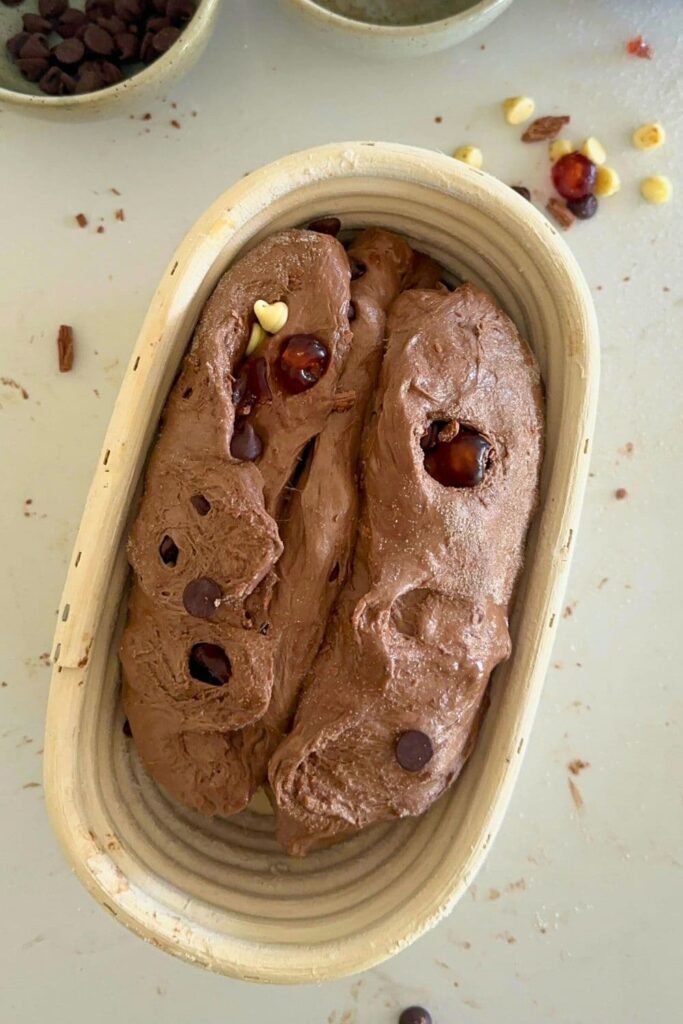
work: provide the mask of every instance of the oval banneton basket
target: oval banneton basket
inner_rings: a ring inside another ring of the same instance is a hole
[[[470,884],[500,826],[519,768],[538,702],[558,621],[586,480],[598,385],[598,331],[588,290],[573,257],[548,221],[504,184],[443,155],[393,144],[353,143],[326,146],[287,157],[247,177],[221,197],[198,222],[177,251],[152,302],[125,376],[88,498],[64,592],[56,635],[45,748],[45,785],[51,821],[71,864],[89,891],[116,918],[158,947],[224,974],[257,981],[292,983],[330,979],[366,969],[404,948],[450,910]],[[299,861],[285,856],[275,844],[273,820],[262,799],[234,818],[207,820],[176,804],[147,777],[122,729],[117,644],[125,614],[126,532],[136,506],[145,461],[167,395],[201,309],[223,271],[242,252],[271,232],[329,213],[339,214],[347,227],[379,224],[402,233],[457,275],[488,288],[517,323],[539,358],[547,393],[547,447],[542,480],[542,504],[532,532],[512,622],[513,655],[494,675],[491,704],[474,753],[457,784],[423,817],[376,827],[342,844]]]

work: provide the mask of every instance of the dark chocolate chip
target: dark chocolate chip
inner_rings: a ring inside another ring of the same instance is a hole
[[[424,1007],[414,1006],[406,1009],[402,1012],[399,1018],[399,1024],[432,1024],[432,1019],[431,1015]]]
[[[219,585],[213,580],[205,576],[188,583],[183,592],[183,603],[186,610],[192,616],[205,619],[211,619],[215,617],[218,605],[222,596],[222,591]]]
[[[36,58],[20,58],[17,62],[17,66],[23,76],[28,80],[36,83],[43,75],[47,71],[49,64],[46,59]]]
[[[161,16],[147,18],[146,29],[152,33],[156,33],[165,28],[170,26],[170,19]]]
[[[68,8],[60,18],[55,30],[64,39],[71,38],[76,35],[77,30],[86,24],[86,16],[82,11],[72,8]]]
[[[348,305],[347,315],[349,322],[353,322],[356,318],[356,307],[354,302],[350,301]]]
[[[512,190],[528,201],[531,201],[531,194],[529,189],[524,186],[516,186],[511,186]]]
[[[115,0],[114,7],[117,16],[126,22],[131,22],[136,21],[141,18],[144,8],[144,4],[143,0]]]
[[[341,229],[341,222],[339,218],[330,216],[317,219],[308,224],[308,230],[329,235],[336,237]]]
[[[42,59],[48,59],[50,55],[50,49],[47,41],[47,37],[43,34],[36,33],[31,35],[21,48],[20,55],[21,58]]]
[[[111,35],[105,30],[96,25],[90,24],[85,30],[83,37],[86,47],[93,53],[99,56],[109,56],[113,53],[114,47],[114,41]]]
[[[114,63],[107,61],[103,61],[100,67],[100,70],[104,86],[110,86],[118,83],[123,79],[123,74],[120,68]]]
[[[76,80],[60,68],[56,67],[50,67],[41,78],[38,83],[42,91],[48,95],[57,96],[71,95],[75,92],[76,84]]]
[[[97,65],[93,66],[94,62],[86,62],[89,66],[82,65],[79,71],[75,94],[81,94],[95,91],[103,87],[104,83],[99,67]]]
[[[47,19],[52,19],[59,18],[66,10],[68,6],[67,0],[39,0],[38,5],[39,11],[42,16]]]
[[[263,444],[261,439],[250,423],[245,419],[236,423],[231,441],[230,450],[233,457],[243,461],[255,461],[261,454],[263,450]]]
[[[53,48],[52,53],[61,64],[70,65],[78,64],[83,59],[85,52],[85,47],[83,42],[76,38],[71,38],[63,40]]]
[[[568,201],[567,205],[570,211],[579,219],[589,219],[594,216],[598,208],[598,203],[594,194],[590,194],[578,200]]]
[[[172,567],[176,566],[179,553],[179,549],[173,540],[169,535],[165,535],[163,538],[159,547],[159,554],[163,563]]]
[[[17,59],[19,56],[22,48],[29,38],[29,33],[22,31],[9,38],[6,42],[6,48],[13,58]]]
[[[151,63],[158,55],[153,45],[154,33],[152,32],[146,32],[142,40],[140,51],[140,59],[145,63]]]
[[[126,737],[132,737],[132,730],[128,719],[126,718],[123,723],[122,729],[123,733]]]
[[[120,59],[123,62],[135,60],[138,58],[140,50],[140,42],[137,36],[130,32],[120,32],[115,37],[116,48]]]
[[[88,18],[93,21],[102,16],[109,16],[114,13],[114,5],[113,0],[86,0],[85,7],[85,12]]]
[[[407,730],[400,734],[396,742],[395,751],[396,758],[401,767],[410,772],[420,772],[433,756],[433,749],[430,737],[418,730]]]
[[[118,33],[126,30],[126,23],[120,18],[114,14],[109,16],[99,16],[96,21],[97,26],[102,28],[114,37]]]
[[[231,677],[231,662],[225,651],[218,645],[211,643],[204,642],[193,645],[189,658],[189,667],[190,675],[195,679],[210,685],[219,686],[225,685]]]
[[[190,21],[195,12],[195,5],[193,0],[168,0],[165,13],[171,20],[174,23],[184,24]]]
[[[211,508],[211,504],[205,496],[201,494],[196,494],[191,497],[191,503],[200,516],[206,516]]]
[[[352,257],[349,260],[351,272],[351,280],[356,280],[363,276],[367,272],[367,267],[365,263]]]
[[[177,40],[181,33],[181,29],[171,26],[163,28],[155,34],[153,41],[153,47],[160,54],[166,52]]]
[[[52,30],[52,22],[49,20],[35,13],[27,13],[22,16],[23,29],[29,33],[42,33],[49,34]]]

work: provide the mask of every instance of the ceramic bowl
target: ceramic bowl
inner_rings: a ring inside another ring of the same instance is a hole
[[[23,113],[51,120],[101,117],[125,112],[136,101],[161,89],[188,70],[203,52],[213,27],[220,0],[198,0],[196,12],[174,45],[153,63],[134,73],[117,84],[95,92],[71,96],[53,97],[43,94],[36,83],[25,81],[7,51],[3,41],[21,29],[21,14],[37,11],[37,0],[30,0],[19,8],[0,6],[0,102]]]
[[[425,54],[448,48],[481,31],[507,8],[513,0],[396,0],[280,0],[281,5],[301,16],[318,35],[334,45],[341,45],[363,56],[377,56],[385,58],[397,58]]]
[[[87,889],[114,917],[160,948],[225,974],[262,982],[313,982],[364,970],[399,951],[450,911],[471,883],[500,826],[520,768],[558,625],[588,469],[598,384],[597,329],[589,291],[569,249],[545,217],[503,183],[441,154],[392,144],[366,142],[330,145],[289,156],[242,179],[203,215],[172,258],[151,305],[126,372],[88,498],[65,587],[56,634],[45,747],[45,786],[50,819],[69,860]],[[147,777],[123,728],[117,646],[124,617],[127,573],[125,542],[159,416],[202,308],[224,270],[244,251],[272,232],[328,214],[340,215],[346,228],[377,224],[402,233],[459,277],[489,289],[515,321],[539,358],[547,394],[547,449],[543,468],[541,505],[531,535],[511,625],[514,653],[494,674],[491,704],[473,755],[458,782],[422,817],[378,826],[341,844],[299,860],[288,858],[275,843],[273,818],[261,793],[246,811],[230,819],[206,819],[178,805]]]

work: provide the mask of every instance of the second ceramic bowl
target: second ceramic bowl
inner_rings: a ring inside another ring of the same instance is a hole
[[[195,14],[174,44],[154,62],[134,72],[117,84],[94,92],[68,96],[49,96],[42,93],[37,84],[29,82],[22,77],[6,49],[3,41],[21,30],[21,14],[38,11],[37,1],[22,4],[20,11],[15,7],[0,6],[0,87],[0,103],[23,113],[46,120],[91,119],[124,113],[136,102],[145,97],[150,97],[189,70],[203,52],[210,36],[221,0],[198,0]]]
[[[217,971],[250,980],[285,983],[318,981],[367,969],[413,941],[452,908],[474,878],[502,822],[527,743],[561,612],[569,561],[573,551],[589,461],[598,382],[597,330],[589,292],[571,253],[547,219],[502,182],[440,154],[391,144],[356,143],[331,145],[289,156],[242,179],[203,215],[173,257],[154,298],[122,384],[86,506],[60,608],[48,712],[44,762],[47,805],[55,831],[78,876],[109,913],[158,947]],[[239,255],[270,233],[328,214],[339,215],[347,228],[378,224],[403,234],[456,275],[490,290],[518,325],[538,356],[547,393],[547,444],[541,486],[541,506],[530,539],[512,621],[513,656],[494,673],[491,704],[473,755],[459,781],[422,817],[378,826],[336,847],[294,861],[275,843],[273,818],[259,802],[232,819],[206,819],[178,805],[147,777],[122,726],[117,648],[126,609],[126,537],[161,411],[201,309],[223,272]]]
[[[278,0],[282,5],[298,14],[322,38],[334,45],[339,45],[365,56],[376,56],[388,59],[426,54],[451,47],[482,30],[511,4],[512,0],[411,0],[297,0]]]

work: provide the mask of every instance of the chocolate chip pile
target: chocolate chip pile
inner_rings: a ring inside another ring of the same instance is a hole
[[[22,30],[7,40],[6,47],[24,78],[37,84],[45,94],[55,96],[88,93],[119,83],[130,66],[150,64],[173,45],[195,13],[196,0],[86,0],[84,11],[69,6],[67,0],[39,0],[39,13],[22,14]],[[7,6],[19,6],[12,0],[1,0]]]

